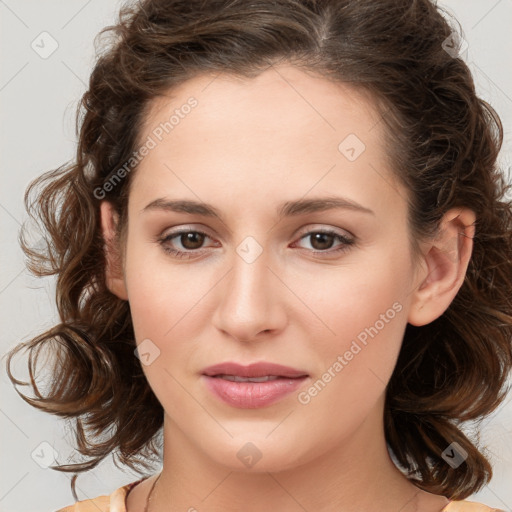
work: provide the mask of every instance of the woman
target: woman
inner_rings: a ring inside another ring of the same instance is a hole
[[[457,36],[430,0],[324,0],[190,1],[147,0],[122,10],[112,46],[100,57],[84,95],[77,161],[43,177],[27,191],[27,201],[36,184],[44,185],[33,205],[48,234],[49,254],[39,254],[25,244],[34,272],[58,274],[57,297],[62,323],[28,343],[34,369],[41,346],[53,347],[54,379],[49,390],[24,399],[36,407],[75,420],[77,448],[89,461],[54,468],[77,472],[89,470],[113,451],[121,462],[146,471],[162,450],[162,470],[104,496],[74,504],[61,511],[310,511],[450,512],[494,509],[464,500],[490,480],[492,467],[458,423],[482,418],[501,404],[512,363],[511,247],[512,209],[504,197],[505,182],[495,164],[502,138],[501,122],[490,106],[476,96],[471,74],[456,50]]]

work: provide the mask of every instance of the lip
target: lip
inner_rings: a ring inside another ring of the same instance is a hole
[[[268,406],[278,401],[297,390],[309,377],[307,376],[292,378],[281,377],[275,380],[271,380],[264,382],[236,382],[217,377],[202,375],[201,377],[204,381],[207,388],[219,399],[231,406],[243,409],[254,409]]]
[[[253,409],[268,406],[282,399],[299,388],[309,376],[307,372],[285,366],[272,363],[262,362],[245,366],[232,362],[225,362],[206,368],[201,376],[207,388],[219,399],[231,406],[244,409]],[[225,379],[220,376],[225,375],[245,378],[270,376],[278,378],[262,382],[237,382]]]
[[[274,376],[292,378],[308,376],[308,372],[274,363],[264,362],[253,363],[247,366],[244,366],[234,362],[224,362],[205,368],[202,373],[207,376],[224,375],[222,374],[243,377],[255,377]]]

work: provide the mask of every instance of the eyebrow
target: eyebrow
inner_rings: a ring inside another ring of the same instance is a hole
[[[308,199],[301,199],[282,203],[277,209],[278,218],[297,216],[303,214],[319,212],[335,209],[346,209],[365,213],[375,215],[374,211],[361,205],[354,201],[345,198],[333,196]],[[172,200],[165,198],[159,198],[152,201],[141,210],[141,213],[153,210],[162,210],[183,213],[194,214],[217,219],[224,222],[221,212],[210,204],[191,200]]]

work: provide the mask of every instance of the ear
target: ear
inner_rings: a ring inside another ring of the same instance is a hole
[[[409,311],[408,322],[413,325],[418,326],[426,325],[442,315],[452,302],[463,283],[473,248],[473,241],[476,217],[474,212],[467,208],[456,208],[448,211],[441,220],[438,233],[434,240],[427,242],[423,254],[416,287],[412,295],[411,307]]]
[[[124,274],[122,266],[122,258],[120,253],[121,249],[116,238],[116,227],[118,220],[118,215],[115,211],[112,204],[107,201],[102,201],[100,205],[101,224],[104,241],[104,246],[106,261],[105,278],[108,289],[115,295],[121,299],[128,300],[128,296],[124,278]]]

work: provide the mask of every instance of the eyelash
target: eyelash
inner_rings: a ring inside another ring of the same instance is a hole
[[[210,238],[208,234],[199,230],[194,230],[186,229],[184,230],[176,231],[158,239],[158,241],[166,253],[178,259],[189,259],[195,257],[200,250],[196,250],[180,251],[169,247],[165,245],[169,241],[183,234],[193,233],[202,235],[208,238]],[[343,253],[349,250],[351,245],[355,243],[354,239],[349,238],[334,231],[325,229],[320,229],[307,232],[298,239],[299,241],[311,235],[321,233],[321,234],[332,235],[341,243],[340,248],[328,251],[308,251],[314,254],[326,254],[330,255],[334,254]]]

